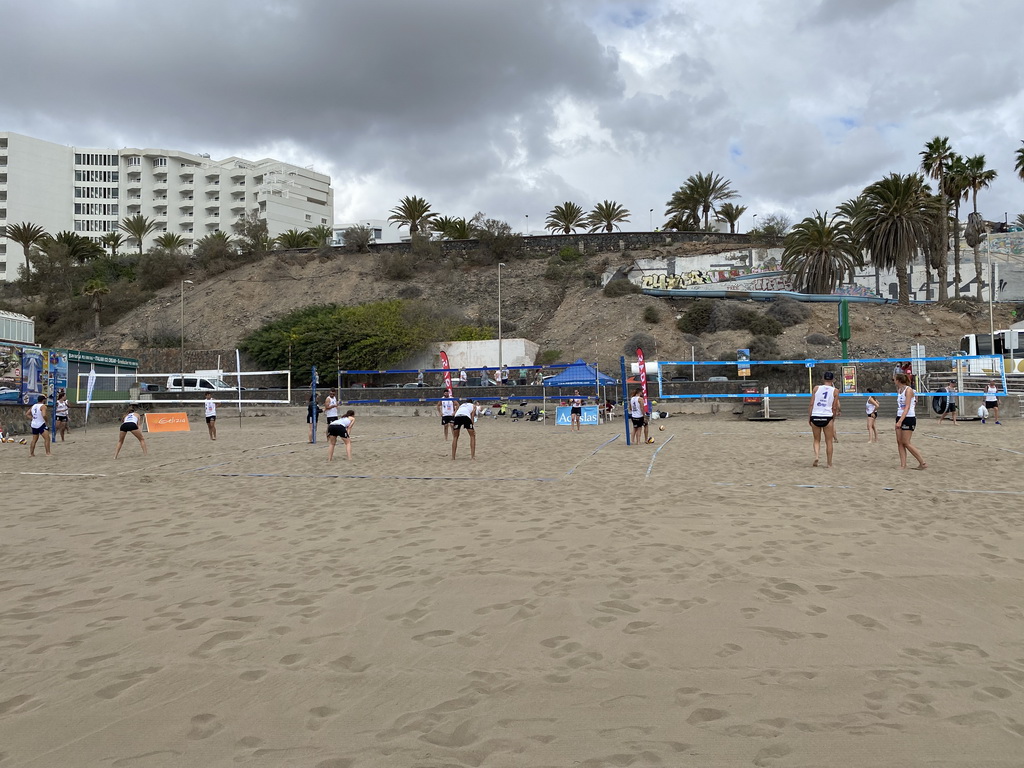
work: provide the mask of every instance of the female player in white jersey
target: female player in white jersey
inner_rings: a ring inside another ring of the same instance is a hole
[[[895,429],[900,460],[900,469],[906,469],[908,451],[918,462],[916,469],[922,470],[928,467],[919,451],[911,443],[912,436],[916,426],[916,393],[910,385],[910,378],[906,373],[900,372],[893,376],[897,391],[897,416]]]
[[[833,384],[834,378],[833,372],[827,370],[823,375],[823,382],[814,388],[811,396],[808,416],[813,436],[813,446],[815,458],[812,466],[818,467],[820,458],[820,444],[823,435],[825,440],[827,467],[831,468],[833,464],[834,419],[838,411],[838,394]]]

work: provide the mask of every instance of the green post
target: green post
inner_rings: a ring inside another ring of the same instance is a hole
[[[847,299],[842,299],[839,304],[838,313],[838,335],[841,342],[841,352],[843,359],[848,359],[848,348],[847,344],[851,336],[849,317],[849,303]]]

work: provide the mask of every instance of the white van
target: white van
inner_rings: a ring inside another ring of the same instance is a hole
[[[194,374],[172,375],[167,378],[166,388],[167,392],[195,392],[218,391],[234,391],[235,389],[216,376],[200,375],[201,371]]]

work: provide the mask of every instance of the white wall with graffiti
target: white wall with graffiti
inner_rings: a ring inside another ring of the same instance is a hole
[[[667,290],[677,289],[754,291],[793,290],[791,281],[781,270],[782,248],[750,248],[715,254],[685,255],[651,258],[639,258],[625,266],[608,269],[603,276],[603,283],[615,277],[624,277],[644,288]],[[991,255],[996,301],[1024,301],[1024,237],[992,235],[992,254],[982,252],[982,299],[988,300],[988,263]],[[834,292],[839,295],[874,296],[895,300],[899,298],[896,272],[870,267],[856,272],[853,285],[846,285]],[[923,264],[919,261],[910,266],[910,299],[923,301],[938,298],[937,272],[930,271],[930,286]],[[976,296],[977,282],[972,250],[963,244],[961,256],[961,295]],[[946,278],[949,295],[954,296],[954,266],[951,252]]]

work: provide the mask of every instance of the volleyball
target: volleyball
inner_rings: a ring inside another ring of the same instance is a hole
[[[665,426],[664,425],[660,425],[662,426],[659,426],[659,431],[663,431],[665,430]]]

